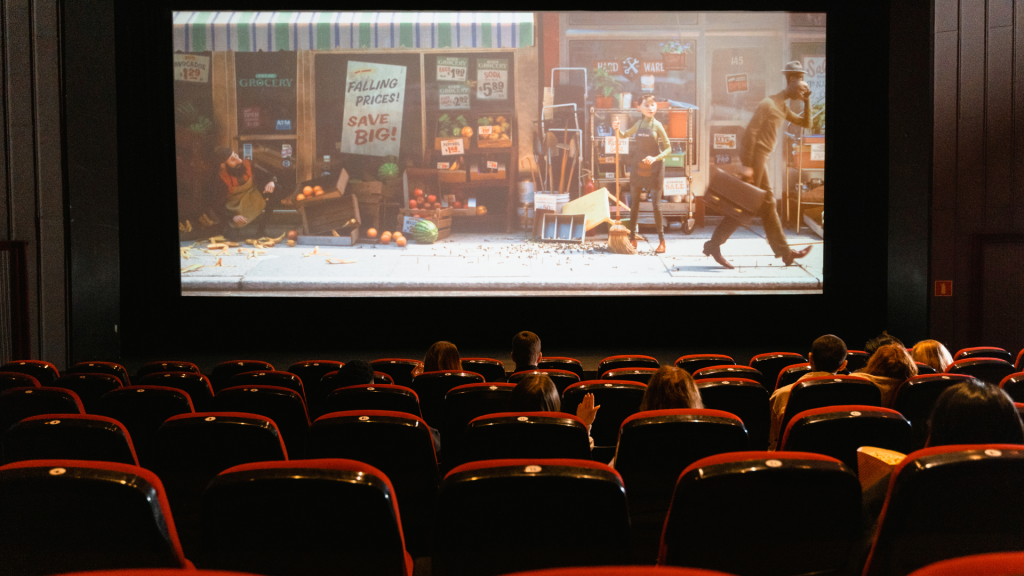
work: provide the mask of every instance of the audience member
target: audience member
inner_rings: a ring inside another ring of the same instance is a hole
[[[873,356],[877,349],[885,345],[892,344],[899,344],[903,347],[903,344],[900,340],[893,336],[888,334],[885,330],[882,334],[865,342],[864,350],[869,356]],[[857,370],[857,372],[864,372],[867,367]]]
[[[690,373],[685,370],[672,366],[663,365],[651,376],[638,411],[681,409],[703,409],[704,405],[700,396],[699,391]],[[609,465],[614,467],[617,457],[617,445],[616,453]]]
[[[371,365],[367,362],[363,360],[352,360],[339,367],[336,383],[338,388],[348,386],[362,385],[374,383],[374,372]]]
[[[870,380],[881,390],[881,405],[888,408],[899,385],[918,373],[916,364],[902,344],[893,343],[879,347],[870,358],[864,370],[853,373],[852,375]]]
[[[775,450],[781,431],[781,425],[790,394],[795,384],[810,378],[832,376],[846,367],[847,348],[843,340],[834,335],[828,334],[817,338],[812,344],[812,348],[807,357],[812,370],[803,375],[794,383],[775,390],[770,399],[772,421],[770,433],[770,444],[769,449]]]
[[[557,389],[552,381],[547,375],[540,374],[523,378],[514,388],[509,399],[508,409],[512,412],[537,412],[544,411],[561,412],[561,401]],[[594,406],[594,397],[592,393],[587,393],[577,408],[576,415],[586,424],[588,436],[600,405]],[[590,441],[591,450],[594,444],[591,436]]]
[[[461,371],[462,368],[460,356],[457,348],[453,343],[445,341],[440,341],[433,344],[427,351],[423,360],[423,372],[442,371]]]
[[[1012,400],[1006,392],[997,386],[973,379],[969,382],[962,382],[946,389],[937,400],[929,420],[929,434],[926,446],[937,446],[967,444],[1024,444],[1024,426]]]
[[[912,349],[913,361],[921,363],[930,366],[938,372],[945,372],[948,365],[952,363],[952,356],[946,347],[938,341],[929,339],[918,342]]]
[[[514,372],[517,372],[537,369],[537,365],[541,357],[541,341],[537,335],[528,331],[523,331],[516,334],[513,339],[511,355],[512,359],[515,364]]]

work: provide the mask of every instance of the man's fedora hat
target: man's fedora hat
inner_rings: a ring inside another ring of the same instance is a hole
[[[805,74],[805,70],[800,61],[791,61],[786,64],[781,72],[786,73],[794,73]]]

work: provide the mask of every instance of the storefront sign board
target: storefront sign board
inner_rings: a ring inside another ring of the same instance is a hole
[[[666,68],[663,60],[648,60],[640,62],[640,70],[643,75],[652,75],[663,76],[667,74]]]
[[[406,81],[406,66],[348,61],[347,70],[341,146],[340,152],[376,156],[399,155]]]
[[[470,109],[470,89],[468,85],[463,85],[458,84],[454,85],[439,85],[439,108],[443,110],[462,109]]]
[[[193,82],[205,83],[209,81],[210,57],[206,56],[190,54],[174,54],[173,67],[175,80]]]
[[[611,75],[616,75],[620,73],[622,66],[620,62],[616,60],[599,60],[594,62],[594,69],[604,69]]]
[[[477,98],[489,100],[508,100],[508,59],[477,59]]]
[[[466,81],[468,70],[468,58],[448,57],[441,57],[437,59],[436,81]]]

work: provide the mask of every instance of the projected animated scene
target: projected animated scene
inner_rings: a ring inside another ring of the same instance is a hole
[[[823,290],[826,54],[825,14],[758,12],[395,12],[183,12],[175,12],[173,57],[178,220],[182,294],[209,296],[294,296],[820,294]]]

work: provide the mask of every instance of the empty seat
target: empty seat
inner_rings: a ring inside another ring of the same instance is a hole
[[[586,425],[577,416],[558,412],[500,412],[479,417],[470,422],[465,431],[463,441],[462,462],[507,458],[562,458],[591,459],[590,448]]]
[[[234,571],[205,570],[201,569],[190,570],[174,569],[148,568],[142,569],[108,570],[66,573],[61,576],[259,576],[254,574]],[[691,576],[688,574],[683,574],[679,576]],[[670,573],[663,576],[673,576]],[[702,575],[692,575],[695,576],[704,576]]]
[[[794,416],[806,410],[830,406],[851,405],[881,406],[881,391],[875,384],[866,379],[850,376],[828,376],[809,378],[796,383],[791,390],[778,433],[780,438]]]
[[[445,463],[461,461],[461,448],[465,429],[472,420],[480,416],[507,411],[509,399],[515,385],[508,383],[485,383],[483,384],[467,384],[451,389],[445,397],[444,418],[439,429],[441,434]]]
[[[800,363],[785,368],[778,374],[773,391],[794,383],[804,375],[812,371],[811,363]]]
[[[965,348],[957,351],[953,357],[953,361],[969,358],[994,358],[1003,360],[1012,363],[1014,359],[1012,355],[1006,350],[1002,348],[984,346],[986,347],[975,347]]]
[[[722,411],[733,414],[741,419],[747,429],[750,449],[763,450],[767,449],[770,435],[771,418],[769,393],[759,382],[744,378],[716,378],[695,380],[704,408]]]
[[[328,389],[321,385],[321,380],[327,373],[337,371],[344,363],[331,360],[306,360],[291,365],[287,371],[299,377],[303,384],[307,409],[311,418],[315,418],[323,413],[321,403],[334,388]]]
[[[999,553],[980,554],[944,560],[914,571],[910,576],[962,576],[966,574],[983,574],[987,576],[1018,576],[1024,572],[1024,552],[1003,552]]]
[[[380,358],[369,363],[375,372],[381,372],[389,375],[392,379],[394,384],[409,387],[413,377],[412,373],[416,368],[423,369],[423,362],[411,359],[391,358]]]
[[[262,385],[278,386],[290,389],[298,393],[305,400],[304,384],[298,376],[289,372],[281,371],[258,370],[258,371],[245,372],[234,375],[230,380],[228,387]]]
[[[785,451],[810,452],[827,455],[840,460],[853,471],[857,472],[857,449],[863,446],[884,448],[905,454],[911,451],[912,426],[899,412],[887,408],[868,406],[846,405],[825,407],[807,410],[795,415],[782,435],[780,450]]]
[[[201,496],[210,481],[224,470],[240,464],[266,461],[287,460],[287,451],[275,423],[268,418],[254,414],[231,412],[207,412],[174,416],[167,419],[157,432],[152,469],[163,481],[174,513],[182,543],[187,555],[194,558],[198,556]]]
[[[152,373],[161,372],[190,372],[198,374],[202,371],[193,363],[185,361],[154,361],[145,363],[136,371],[135,378],[137,379]]]
[[[748,436],[742,421],[734,415],[717,410],[701,409],[676,409],[638,412],[622,423],[615,466],[622,476],[629,496],[629,506],[634,538],[634,552],[639,563],[653,563],[656,559],[661,531],[672,497],[672,492],[680,473],[695,461],[711,455],[746,450],[748,446]]]
[[[592,566],[629,564],[631,560],[629,520],[622,480],[614,469],[596,462],[565,459],[513,459],[471,463],[455,468],[445,477],[439,498],[435,551],[431,566],[434,576],[489,576],[524,570],[565,566]],[[571,521],[554,521],[553,516],[571,515]]]
[[[911,423],[913,431],[912,444],[912,449],[916,450],[922,448],[927,440],[928,430],[928,419],[939,395],[947,388],[962,382],[969,382],[973,378],[965,375],[936,374],[916,376],[901,384],[894,395],[892,407],[899,412]]]
[[[767,389],[775,385],[777,381],[779,372],[790,366],[807,362],[807,359],[801,354],[789,352],[772,352],[755,355],[748,364],[762,373],[761,383]]]
[[[568,357],[558,357],[552,356],[550,357],[541,357],[537,364],[538,370],[547,370],[552,369],[569,371],[575,373],[581,381],[584,373],[582,363],[576,359]]]
[[[98,361],[91,361],[77,363],[63,373],[65,375],[69,374],[90,373],[109,374],[118,378],[121,382],[122,386],[129,386],[131,384],[127,370],[120,364],[112,362]]]
[[[911,453],[893,470],[884,508],[878,523],[878,531],[864,571],[865,576],[901,576],[932,563],[950,558],[988,552],[1024,550],[1024,497],[1020,489],[1020,479],[1024,474],[1024,445],[987,444],[931,447]]]
[[[468,371],[480,374],[484,377],[486,382],[503,382],[506,376],[506,372],[503,362],[495,359],[487,358],[474,357],[472,358],[461,358],[462,369]]]
[[[659,565],[683,565],[740,574],[777,575],[806,574],[851,568],[861,527],[861,487],[856,476],[838,460],[818,454],[795,452],[738,452],[705,458],[690,465],[679,477],[664,531],[659,560]]]
[[[265,361],[253,360],[232,360],[219,363],[212,370],[209,378],[215,394],[226,388],[233,386],[231,379],[235,376],[242,373],[254,371],[274,371],[273,365]]]
[[[80,400],[74,392],[63,388],[49,387],[20,387],[6,390],[0,394],[0,435],[12,426],[23,419],[31,416],[53,414],[85,414],[84,409]]]
[[[1014,363],[1015,369],[1020,371],[1024,371],[1024,348],[1018,353],[1018,354]]]
[[[632,565],[628,566],[576,567],[545,569],[531,571],[517,572],[507,576],[732,576],[721,572],[698,569],[644,565]],[[156,574],[152,576],[166,576],[160,574]],[[149,576],[147,573],[138,576]],[[196,576],[203,576],[201,573]]]
[[[99,399],[108,392],[122,387],[122,381],[117,377],[109,374],[97,373],[76,373],[63,375],[55,381],[54,385],[75,392],[81,400],[86,413],[95,413]]]
[[[399,497],[398,503],[408,550],[415,556],[428,555],[430,550],[430,535],[439,481],[438,465],[430,432],[425,422],[417,416],[401,412],[377,410],[357,410],[331,413],[321,417],[310,427],[306,457],[311,458],[343,458],[369,464],[387,475]]]
[[[384,410],[402,412],[422,418],[418,395],[410,388],[394,385],[374,385],[351,386],[338,389],[329,394],[323,404],[324,413],[355,410]]]
[[[546,375],[551,379],[560,395],[567,387],[580,381],[580,378],[573,372],[565,370],[551,369],[546,370],[532,370],[522,371],[514,373],[508,377],[508,382],[516,384],[526,377],[537,375]]]
[[[759,371],[748,366],[738,365],[719,365],[702,368],[693,373],[692,376],[695,380],[700,379],[735,379],[740,378],[760,382],[764,376]]]
[[[193,372],[155,372],[136,378],[136,384],[141,385],[153,385],[169,387],[184,391],[188,394],[193,403],[194,411],[200,412],[212,411],[213,391],[208,379],[205,375]]]
[[[202,506],[203,566],[217,569],[247,571],[274,576],[291,576],[315,574],[368,574],[392,576],[412,576],[412,557],[406,552],[395,491],[386,475],[368,464],[340,459],[309,460],[244,464],[225,470],[214,479],[204,494]]]
[[[119,388],[104,395],[99,401],[97,410],[99,414],[112,418],[123,424],[131,436],[140,464],[148,469],[152,465],[153,447],[156,433],[165,420],[175,415],[193,413],[194,409],[188,394],[178,389],[161,386],[141,385],[127,388]]]
[[[439,427],[443,419],[444,399],[449,390],[463,384],[482,383],[486,380],[483,376],[474,372],[460,371],[434,371],[422,373],[414,377],[408,387],[418,394],[423,418],[434,427]]]
[[[388,374],[383,372],[373,371],[373,383],[380,384],[389,384],[394,385],[395,383],[393,378]]]
[[[929,365],[919,362],[915,362],[918,371],[918,375],[929,374],[933,374],[937,373],[937,370]]]
[[[56,367],[49,362],[33,360],[19,360],[10,362],[0,367],[0,372],[15,372],[25,374],[36,378],[39,382],[41,386],[52,386],[60,374]]]
[[[1015,402],[1024,402],[1024,372],[1018,372],[1007,376],[1001,381],[999,385],[1004,391],[1008,393]]]
[[[303,457],[309,422],[304,402],[299,394],[293,390],[276,386],[248,386],[230,387],[216,394],[214,398],[214,406],[217,411],[256,414],[270,419],[276,424],[291,458],[296,459]]]
[[[612,458],[618,439],[618,433],[622,423],[626,418],[638,412],[646,390],[645,384],[622,380],[588,380],[571,385],[562,393],[561,412],[575,414],[577,408],[587,393],[594,394],[595,404],[601,407],[593,423],[590,435],[594,439],[595,451],[600,447],[609,447],[612,453],[606,458],[594,458],[607,461]]]
[[[619,380],[632,381],[646,385],[652,376],[657,372],[658,368],[621,368],[609,370],[600,375],[600,379],[605,380]]]
[[[37,388],[42,386],[38,380],[32,376],[26,374],[15,372],[0,372],[0,392],[15,388],[24,388],[28,387]]]
[[[597,374],[600,375],[610,370],[622,368],[659,368],[660,364],[656,358],[644,355],[617,355],[604,358],[598,365]]]
[[[720,354],[693,354],[679,357],[675,362],[675,366],[686,371],[692,375],[696,371],[702,368],[721,365],[734,365],[735,361],[732,357]]]
[[[108,462],[69,460],[33,460],[0,466],[0,564],[0,573],[38,575],[102,569],[158,567],[191,568],[182,551],[161,482],[154,473],[137,466]]]
[[[994,358],[974,357],[954,361],[947,367],[946,372],[952,374],[962,374],[972,376],[989,384],[998,385],[1003,378],[1015,372],[1013,365],[1004,360]]]
[[[2,434],[3,464],[20,461],[53,459],[92,460],[124,463],[137,466],[138,462],[129,433],[120,422],[103,416],[82,414],[63,414],[32,416],[24,419]]]
[[[870,357],[865,351],[857,350],[848,350],[846,359],[847,365],[846,370],[852,373],[865,367]]]

